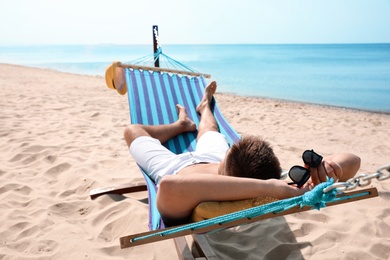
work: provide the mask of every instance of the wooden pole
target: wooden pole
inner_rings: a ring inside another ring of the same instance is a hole
[[[146,70],[162,72],[166,72],[178,74],[194,76],[196,77],[203,76],[206,78],[211,78],[211,75],[209,74],[196,73],[194,72],[177,70],[173,69],[156,67],[145,66],[129,64],[120,63],[116,63],[118,67],[135,69],[140,70]]]
[[[157,38],[158,36],[158,27],[157,25],[153,25],[153,47],[154,55],[157,52],[158,48],[158,42]],[[155,68],[160,66],[159,62],[159,58],[158,56],[154,63]]]

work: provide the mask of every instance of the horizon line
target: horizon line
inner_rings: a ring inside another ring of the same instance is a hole
[[[168,43],[162,44],[162,46],[167,45],[167,46],[172,45],[348,45],[379,44],[390,44],[390,42],[332,42],[328,43]],[[0,44],[0,47],[14,47],[37,46],[116,46],[114,45],[123,46],[147,46],[153,43],[31,43],[29,44]]]

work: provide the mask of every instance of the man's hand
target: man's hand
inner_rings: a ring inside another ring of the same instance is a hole
[[[333,178],[336,182],[341,179],[343,175],[343,171],[340,165],[337,163],[331,160],[322,160],[321,165],[317,168],[312,168],[311,171],[311,178],[312,182],[314,185],[318,185],[320,183],[325,182],[327,181],[327,177],[329,178]]]
[[[299,188],[295,185],[288,185],[288,183],[287,182],[283,180],[269,179],[270,180],[266,180],[270,183],[270,187],[275,191],[275,195],[272,197],[274,197],[278,199],[284,199],[299,196],[310,190],[312,188],[308,186],[310,185],[305,185],[301,188]]]

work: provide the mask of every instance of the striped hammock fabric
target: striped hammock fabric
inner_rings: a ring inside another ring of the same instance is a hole
[[[128,94],[130,113],[130,120],[132,124],[157,125],[173,123],[177,120],[176,104],[180,104],[186,108],[188,116],[198,125],[200,119],[195,109],[202,98],[206,83],[203,76],[196,77],[146,70],[142,70],[126,68],[125,72],[128,89]],[[143,172],[146,181],[147,181],[149,196],[149,230],[155,230],[165,227],[156,206],[156,197],[157,189],[152,180]],[[164,144],[168,149],[177,154],[195,150],[197,132],[189,132],[176,137]],[[231,127],[220,111],[215,101],[213,101],[212,109],[221,133],[225,135],[230,145],[238,141],[240,137],[238,133]]]

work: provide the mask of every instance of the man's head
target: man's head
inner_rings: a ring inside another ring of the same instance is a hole
[[[228,152],[223,163],[223,174],[231,176],[261,179],[267,179],[274,178],[279,179],[281,174],[281,169],[279,160],[275,155],[269,143],[258,137],[252,136],[245,136],[232,146]]]

